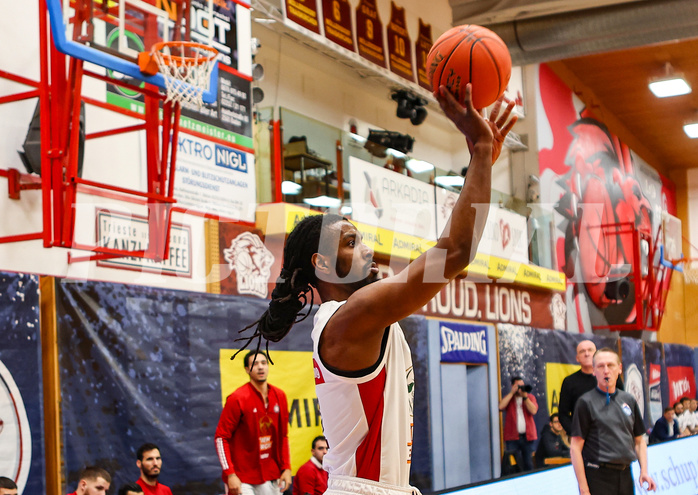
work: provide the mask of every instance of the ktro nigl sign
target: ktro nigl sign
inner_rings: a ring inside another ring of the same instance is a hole
[[[448,323],[443,322],[440,326],[441,358],[441,362],[478,363],[487,363],[488,355],[487,326],[466,324]]]

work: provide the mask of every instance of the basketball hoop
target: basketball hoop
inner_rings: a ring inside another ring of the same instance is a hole
[[[164,76],[167,96],[165,102],[178,102],[182,104],[192,104],[200,107],[204,104],[202,98],[203,93],[208,90],[212,71],[218,54],[216,49],[200,43],[181,41],[158,42],[153,46],[150,52],[140,52],[138,61],[141,71],[147,74],[154,74],[158,71]]]
[[[684,279],[685,283],[694,285],[698,284],[698,259],[687,259],[683,264],[683,271]]]

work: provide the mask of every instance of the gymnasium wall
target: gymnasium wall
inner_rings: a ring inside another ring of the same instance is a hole
[[[56,280],[57,327],[62,405],[63,450],[68,490],[74,488],[80,469],[86,464],[102,465],[112,473],[117,486],[138,478],[135,451],[142,443],[152,442],[160,446],[163,462],[161,481],[179,494],[222,494],[221,469],[215,453],[214,435],[225,397],[249,380],[243,369],[242,355],[230,362],[230,357],[239,346],[240,329],[254,321],[266,309],[267,301],[254,298],[219,296],[115,284]],[[312,364],[312,344],[309,337],[314,309],[309,318],[295,326],[292,332],[278,344],[270,344],[270,357],[276,364],[270,367],[269,382],[285,390],[290,408],[289,434],[293,472],[309,458],[312,438],[323,433],[317,411]],[[423,317],[411,317],[401,323],[413,351],[416,381],[420,384],[416,390],[412,482],[424,488],[431,487],[431,459],[427,399],[426,323]]]

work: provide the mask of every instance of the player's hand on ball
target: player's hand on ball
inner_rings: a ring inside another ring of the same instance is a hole
[[[470,148],[480,144],[485,145],[493,145],[494,137],[492,128],[483,117],[480,112],[475,109],[472,102],[472,86],[469,82],[465,88],[465,101],[463,106],[461,106],[451,92],[444,86],[440,86],[438,90],[434,92],[434,95],[446,115],[466,137]]]
[[[514,115],[510,120],[511,113],[515,106],[515,102],[510,100],[502,95],[495,103],[490,116],[487,121],[494,135],[492,164],[495,163],[501,152],[505,138],[518,120],[518,116]],[[506,106],[500,117],[502,104],[506,102]]]

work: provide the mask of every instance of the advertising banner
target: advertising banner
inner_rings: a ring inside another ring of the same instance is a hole
[[[646,412],[646,400],[647,392],[645,386],[646,381],[645,378],[646,374],[643,356],[643,341],[634,338],[622,337],[620,340],[621,347],[623,378],[624,376],[624,390],[630,393],[634,397],[637,402],[644,419],[646,427],[652,427],[655,423],[651,423]]]
[[[219,282],[217,293],[232,295],[244,295],[267,298],[270,292],[269,285],[272,275],[272,270],[276,257],[265,244],[264,236],[261,230],[227,222],[217,222],[218,234],[211,247],[213,262],[219,264],[219,273],[217,278]]]
[[[442,322],[439,329],[441,346],[441,362],[464,363],[481,363],[485,364],[488,362],[489,346],[487,338],[487,325],[462,324],[449,322]]]
[[[665,369],[664,364],[664,353],[663,344],[656,342],[647,342],[644,344],[645,350],[645,368],[648,374],[647,378],[648,384],[648,408],[649,418],[652,425],[662,416],[664,407],[669,407],[668,389]]]
[[[191,11],[188,17],[192,22],[190,35],[192,42],[209,44],[209,34],[211,34],[211,44],[219,53],[219,70],[218,95],[215,103],[201,107],[183,106],[180,122],[181,129],[187,129],[251,149],[253,149],[251,111],[251,78],[237,71],[245,69],[238,62],[240,56],[247,52],[249,58],[249,41],[238,37],[249,32],[250,17],[249,10],[249,2],[242,0],[215,3],[213,10],[213,26],[208,20],[208,0],[190,0]],[[106,101],[117,106],[144,115],[143,97],[140,92],[118,86],[107,84]],[[119,27],[96,28],[95,33],[105,32],[106,39],[102,44],[108,49],[114,49],[118,41]],[[126,31],[129,42],[137,52],[148,51],[151,47],[146,47],[141,33]],[[168,11],[168,5],[163,3],[160,7]],[[96,25],[101,23],[97,18]]]
[[[37,277],[23,274],[0,273],[0,399],[0,475],[11,479],[18,485],[18,494],[31,495],[45,493],[45,477],[43,427],[42,365],[39,320],[39,285]]]
[[[694,398],[696,397],[696,389],[695,376],[693,368],[693,349],[687,346],[678,344],[664,344],[664,356],[668,383],[669,401],[668,405],[672,405],[683,397],[687,396]]]
[[[74,489],[79,471],[86,465],[102,465],[109,469],[117,486],[134,481],[139,475],[135,455],[136,449],[147,441],[160,446],[163,463],[160,481],[179,495],[218,495],[222,493],[221,468],[217,458],[214,437],[224,398],[249,380],[243,369],[242,354],[231,361],[230,357],[240,345],[241,329],[257,320],[269,304],[265,299],[192,293],[106,283],[91,283],[63,280],[56,285],[58,335],[61,393],[65,399],[62,406],[66,474],[69,492]],[[289,408],[289,436],[294,470],[309,459],[312,438],[321,432],[321,420],[317,405],[311,359],[312,343],[309,337],[315,308],[308,318],[297,324],[281,342],[269,344],[270,356],[275,364],[270,366],[269,382],[285,390]],[[413,482],[429,487],[431,471],[426,379],[426,322],[422,316],[402,320],[401,325],[414,353],[416,389],[413,461]]]
[[[528,231],[526,217],[494,204],[488,205],[489,211],[486,226],[477,249],[479,253],[492,255],[505,260],[523,263],[528,263],[529,259],[528,252]],[[437,232],[441,233],[446,225],[457,200],[458,194],[437,186],[435,194],[437,204],[436,208]],[[478,210],[484,214],[486,210]]]
[[[151,259],[135,257],[120,257],[103,260],[97,260],[97,266],[109,267],[156,273],[164,275],[179,276],[191,278],[192,243],[190,226],[172,222],[169,234],[168,253],[168,258],[160,263]],[[96,214],[97,218],[96,241],[96,246],[134,251],[139,250],[147,250],[149,245],[150,224],[147,217],[105,209],[98,208]]]
[[[476,282],[457,277],[444,287],[420,312],[425,315],[441,317],[459,318],[496,323],[508,323],[543,328],[564,329],[566,309],[561,294],[552,291],[512,284],[500,283]]]
[[[674,495],[694,495],[698,489],[698,437],[694,436],[648,447],[649,473],[657,484],[657,492],[649,492],[639,484],[640,469],[637,461],[632,463],[631,468],[636,494],[643,495],[659,493]],[[515,477],[471,487],[459,488],[441,492],[441,495],[489,495],[493,493],[511,495],[529,495],[534,487],[536,495],[577,495],[579,491],[572,465],[560,467],[527,474],[525,478]]]
[[[256,200],[256,183],[254,155],[189,135],[180,133],[178,138],[177,157],[174,195],[179,206],[202,212],[215,213],[232,219],[254,223]],[[141,146],[144,163],[146,162],[145,146]]]
[[[436,240],[435,220],[435,206],[434,187],[421,181],[405,176],[354,157],[350,157],[350,180],[352,189],[351,204],[353,209],[352,218],[357,221],[430,240]]]

